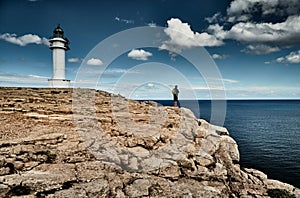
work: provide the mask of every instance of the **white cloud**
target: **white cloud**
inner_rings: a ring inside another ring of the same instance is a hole
[[[299,0],[234,0],[227,9],[228,21],[231,22],[242,21],[246,21],[252,19],[254,15],[261,15],[262,17],[267,16],[273,15],[286,17],[287,16],[299,14],[300,8]]]
[[[25,75],[10,73],[6,73],[0,72],[0,86],[8,86],[13,87],[11,86],[18,87],[48,87],[48,81],[49,77],[44,76],[32,75]]]
[[[215,14],[211,17],[206,17],[205,20],[209,22],[207,23],[218,23],[218,22],[223,20],[222,17],[221,13],[219,12]]]
[[[222,83],[227,84],[236,84],[240,82],[238,80],[223,78],[208,78],[204,80],[207,82],[205,83],[211,85],[210,87],[208,86],[202,86],[204,85],[196,86],[192,86],[192,89],[195,90],[225,90],[225,87],[220,85],[222,85]]]
[[[230,56],[229,55],[225,55],[213,54],[212,57],[214,59],[226,59]]]
[[[132,50],[128,53],[128,57],[136,60],[142,60],[144,61],[148,60],[148,57],[152,56],[152,53],[142,50],[144,49],[136,50],[138,49],[134,49]]]
[[[273,53],[279,51],[283,48],[300,45],[300,5],[299,0],[232,0],[227,10],[227,15],[223,17],[220,13],[217,13],[211,17],[205,18],[211,24],[207,30],[209,33],[214,35],[219,41],[232,40],[237,41],[247,45],[245,49],[241,52],[252,54],[264,54]],[[259,18],[259,22],[255,21]]]
[[[237,87],[227,88],[226,90],[226,94],[227,98],[231,98],[235,99],[239,98],[250,99],[250,98],[257,99],[267,98],[272,99],[276,98],[277,99],[283,98],[284,99],[295,98],[299,98],[300,94],[300,88],[296,86],[252,86],[247,87],[243,86],[241,87]]]
[[[300,63],[300,50],[294,52],[292,52],[288,55],[284,57],[280,57],[276,59],[276,62],[283,63],[287,63],[296,64]]]
[[[77,58],[70,58],[69,57],[68,62],[73,63],[77,63],[81,62],[81,59]]]
[[[168,26],[164,31],[170,39],[166,41],[164,41],[162,45],[161,44],[160,49],[164,50],[168,50],[174,53],[180,53],[182,50],[201,46],[203,47],[208,46],[219,46],[223,44],[223,42],[215,37],[214,35],[211,35],[205,32],[201,33],[196,32],[192,31],[190,25],[187,23],[183,23],[180,19],[176,18],[171,18],[171,19],[167,21]]]
[[[27,76],[30,78],[34,78],[41,79],[47,79],[49,78],[44,76],[34,75],[31,74]]]
[[[113,73],[125,73],[129,71],[126,69],[116,68],[112,68],[114,69],[109,69],[104,72]]]
[[[222,81],[226,83],[238,83],[239,81],[233,79],[219,78],[221,79],[217,78],[207,78],[207,79],[210,83],[217,82],[221,82]]]
[[[220,86],[221,87],[217,86],[215,87],[201,86],[193,86],[192,89],[195,90],[205,90],[212,91],[213,90],[224,91],[225,88]]]
[[[285,61],[285,58],[284,57],[280,57],[276,59],[276,63],[277,62],[281,63]]]
[[[156,23],[152,22],[151,22],[147,24],[149,27],[157,27]]]
[[[300,50],[296,52],[291,52],[290,54],[285,57],[287,62],[290,63],[297,64],[295,63],[300,63]]]
[[[217,24],[211,25],[209,26],[208,30],[214,34],[219,40],[223,40],[228,39],[235,40],[244,43],[249,43],[250,45],[243,52],[253,52],[254,54],[269,53],[278,51],[284,47],[288,47],[300,44],[300,16],[289,16],[285,21],[278,23],[264,23],[244,22],[240,22],[234,25],[228,30],[224,30],[224,27]]]
[[[223,79],[222,78],[223,82],[228,83],[238,83],[239,81],[231,79]]]
[[[255,45],[249,45],[244,49],[241,51],[249,54],[257,54],[255,55],[263,54],[267,54],[275,52],[280,51],[280,48],[278,47],[274,47],[262,44],[259,44]]]
[[[153,88],[154,86],[154,84],[152,83],[148,83],[147,86],[149,88]]]
[[[4,40],[8,42],[22,46],[25,46],[29,44],[43,44],[48,46],[49,44],[49,42],[47,38],[42,38],[37,35],[31,34],[26,34],[22,36],[19,36],[19,37],[15,34],[6,33],[4,34],[0,34],[0,39]]]
[[[293,45],[295,42],[300,43],[300,35],[298,34],[300,30],[300,16],[290,16],[286,21],[279,23],[263,23],[241,22],[236,24],[232,26],[231,30],[224,30],[222,26],[216,25],[210,25],[209,30],[213,31],[218,38],[223,39],[231,39],[236,40],[241,42],[262,43],[272,43],[280,45]]]
[[[51,45],[50,44],[49,39],[43,37],[42,40],[42,44],[46,45],[47,46]]]
[[[265,61],[264,64],[271,64],[273,62],[271,61]]]
[[[88,60],[87,63],[89,65],[97,66],[102,65],[103,65],[103,63],[100,59],[92,58]]]
[[[129,74],[135,73],[139,73],[139,71],[127,69],[117,68],[110,68],[112,69],[105,70],[105,72],[110,73],[131,73]]]
[[[124,22],[122,23],[130,24],[134,24],[134,21],[132,20],[124,19],[117,17],[115,17],[115,21]]]

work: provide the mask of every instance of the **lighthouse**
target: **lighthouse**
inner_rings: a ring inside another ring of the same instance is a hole
[[[70,80],[66,80],[65,77],[65,52],[70,49],[69,47],[69,43],[70,43],[68,39],[64,37],[64,32],[62,28],[61,28],[59,24],[54,30],[53,32],[53,36],[49,39],[50,44],[49,48],[52,50],[53,70],[53,78],[48,80],[49,84],[49,87],[60,88],[66,88],[70,87]]]

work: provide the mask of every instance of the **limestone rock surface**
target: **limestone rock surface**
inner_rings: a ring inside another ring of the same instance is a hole
[[[0,197],[269,197],[268,190],[273,189],[280,189],[285,190],[296,197],[300,197],[299,189],[279,181],[271,180],[263,173],[257,170],[239,167],[240,156],[236,142],[225,128],[213,125],[202,119],[197,119],[189,109],[160,106],[153,102],[145,102],[131,101],[119,96],[104,92],[86,89],[0,88]]]

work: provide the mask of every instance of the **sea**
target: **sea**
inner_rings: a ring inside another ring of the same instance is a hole
[[[300,188],[300,100],[228,100],[226,103],[226,112],[225,121],[223,126],[229,130],[230,136],[234,138],[238,145],[240,153],[240,166],[244,168],[253,168],[261,171],[268,175],[268,179],[276,179],[293,185]],[[212,101],[208,100],[192,101],[181,101],[181,106],[191,109],[197,117],[205,120],[210,121],[211,117],[211,107]],[[157,100],[158,103],[164,106],[172,106],[174,101],[166,100]]]

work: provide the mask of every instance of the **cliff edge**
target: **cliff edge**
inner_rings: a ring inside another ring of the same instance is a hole
[[[280,193],[290,197],[300,197],[300,190],[288,184],[268,179],[265,174],[257,170],[240,167],[238,146],[225,128],[213,125],[201,119],[197,119],[189,109],[168,107],[161,107],[153,102],[145,102],[131,101],[119,96],[113,95],[105,92],[86,89],[53,89],[31,88],[0,88],[0,197],[152,197],[277,197]]]

